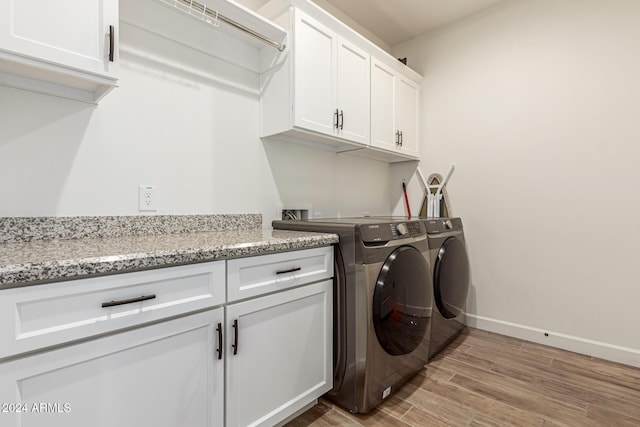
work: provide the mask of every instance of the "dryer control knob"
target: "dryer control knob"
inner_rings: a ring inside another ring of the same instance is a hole
[[[405,223],[401,223],[397,225],[396,229],[399,235],[402,236],[407,234],[409,230],[408,229],[407,225]]]
[[[444,225],[446,229],[450,229],[449,230],[453,228],[453,224],[451,220],[446,220],[445,222],[444,220]]]

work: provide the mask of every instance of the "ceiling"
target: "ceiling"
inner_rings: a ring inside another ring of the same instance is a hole
[[[414,38],[424,33],[461,19],[495,4],[503,0],[325,0],[330,4],[373,33],[388,45],[393,46],[397,44]]]
[[[312,0],[322,7],[335,9],[354,21],[390,47],[407,40],[409,40],[434,29],[459,20],[489,7],[504,0]],[[235,0],[238,2],[254,10],[265,4],[269,0]]]

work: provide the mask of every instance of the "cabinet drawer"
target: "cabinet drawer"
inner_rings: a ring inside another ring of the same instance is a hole
[[[286,289],[304,284],[326,279],[333,276],[333,247],[328,247],[317,248],[266,255],[228,260],[227,265],[227,298],[230,302],[267,293]]]
[[[147,271],[128,273],[18,288],[0,291],[0,359],[17,354],[159,320],[205,308],[225,304],[225,267],[224,260],[210,263],[173,267]]]

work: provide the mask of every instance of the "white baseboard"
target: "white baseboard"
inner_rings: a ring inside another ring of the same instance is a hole
[[[468,326],[513,337],[566,350],[633,366],[640,367],[640,350],[592,340],[528,326],[466,313],[465,322]]]

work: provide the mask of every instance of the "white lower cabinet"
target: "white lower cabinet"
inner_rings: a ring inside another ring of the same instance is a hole
[[[216,330],[218,324],[223,324],[223,307],[140,328],[0,363],[0,425],[28,427],[134,427],[223,426],[223,410],[224,374],[223,359],[217,359],[218,334]]]
[[[226,400],[227,404],[226,426],[273,426],[304,408],[332,388],[332,280],[324,281],[226,306]]]
[[[4,290],[0,290],[0,427],[202,427],[275,425],[304,409],[332,387],[333,255],[331,246],[265,255]],[[228,286],[231,297],[225,295]]]

